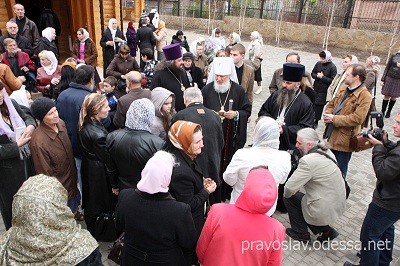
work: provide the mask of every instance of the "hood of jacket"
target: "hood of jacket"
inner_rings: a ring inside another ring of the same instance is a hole
[[[155,87],[151,92],[151,99],[155,107],[155,115],[158,117],[162,117],[161,110],[162,107],[164,103],[168,98],[170,96],[174,97],[173,98],[172,106],[171,110],[173,110],[174,109],[175,95],[170,91],[162,87]]]
[[[243,191],[235,203],[236,207],[241,209],[250,213],[254,213],[265,214],[271,209],[275,202],[278,194],[277,191],[277,186],[275,181],[272,175],[268,169],[263,168],[259,168],[249,172],[246,179],[245,185]]]

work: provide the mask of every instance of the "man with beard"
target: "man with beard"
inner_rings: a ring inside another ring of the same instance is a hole
[[[181,68],[183,64],[182,56],[182,52],[179,44],[172,44],[166,46],[162,48],[166,59],[157,64],[155,71],[154,77],[153,77],[150,89],[151,90],[157,87],[163,87],[169,90],[175,94],[175,108],[177,112],[185,108],[183,97],[183,92],[186,88],[190,87],[190,83],[184,70]]]
[[[230,78],[232,71],[231,65],[233,64],[233,59],[229,57],[216,57],[213,62],[215,75],[214,77],[214,81],[206,85],[202,90],[204,106],[214,111],[220,116],[222,124],[224,136],[224,147],[222,151],[220,177],[222,181],[222,175],[231,160],[234,153],[245,145],[247,134],[247,121],[251,114],[251,110],[252,106],[243,88],[236,83],[231,81]],[[232,188],[224,182],[222,184],[221,196],[222,202],[230,198]]]
[[[268,98],[259,111],[258,116],[268,116],[276,119],[280,127],[280,142],[279,149],[282,150],[288,151],[292,154],[298,156],[299,154],[296,146],[297,131],[303,128],[312,127],[313,125],[314,116],[313,105],[309,98],[300,89],[301,80],[305,70],[304,64],[297,64],[287,63],[283,65],[282,89],[276,91]],[[280,184],[278,197],[277,210],[283,212],[287,212],[282,199],[282,195],[284,186]]]

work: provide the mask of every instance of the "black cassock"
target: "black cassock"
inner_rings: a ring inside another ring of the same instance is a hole
[[[224,119],[222,124],[225,141],[224,147],[222,151],[220,177],[222,181],[222,175],[232,158],[234,153],[245,145],[247,136],[247,121],[251,114],[252,106],[243,88],[243,87],[232,81],[230,91],[222,94],[216,93],[213,81],[202,88],[203,100],[203,104],[208,108],[217,112],[221,110],[221,105],[223,105],[225,111],[229,111],[229,100],[233,99],[232,110],[239,112],[239,121]]]
[[[296,145],[297,131],[303,128],[313,127],[314,114],[313,105],[308,96],[307,96],[302,92],[298,92],[299,94],[295,101],[287,108],[286,108],[284,121],[285,125],[282,125],[283,133],[280,137],[280,150],[297,150],[295,146]],[[277,119],[282,108],[277,104],[277,99],[279,91],[275,91],[266,101],[262,106],[257,116],[267,116],[272,118]]]

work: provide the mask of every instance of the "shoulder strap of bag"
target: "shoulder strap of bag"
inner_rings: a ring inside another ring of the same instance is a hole
[[[317,153],[324,156],[329,159],[337,165],[335,166],[338,166],[339,168],[337,161],[327,154],[319,150],[316,150],[312,152]]]

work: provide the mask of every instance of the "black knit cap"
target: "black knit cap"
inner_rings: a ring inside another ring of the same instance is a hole
[[[39,97],[32,103],[31,107],[31,111],[33,116],[40,121],[42,121],[51,108],[55,107],[56,105],[54,101],[48,98],[44,97]]]

